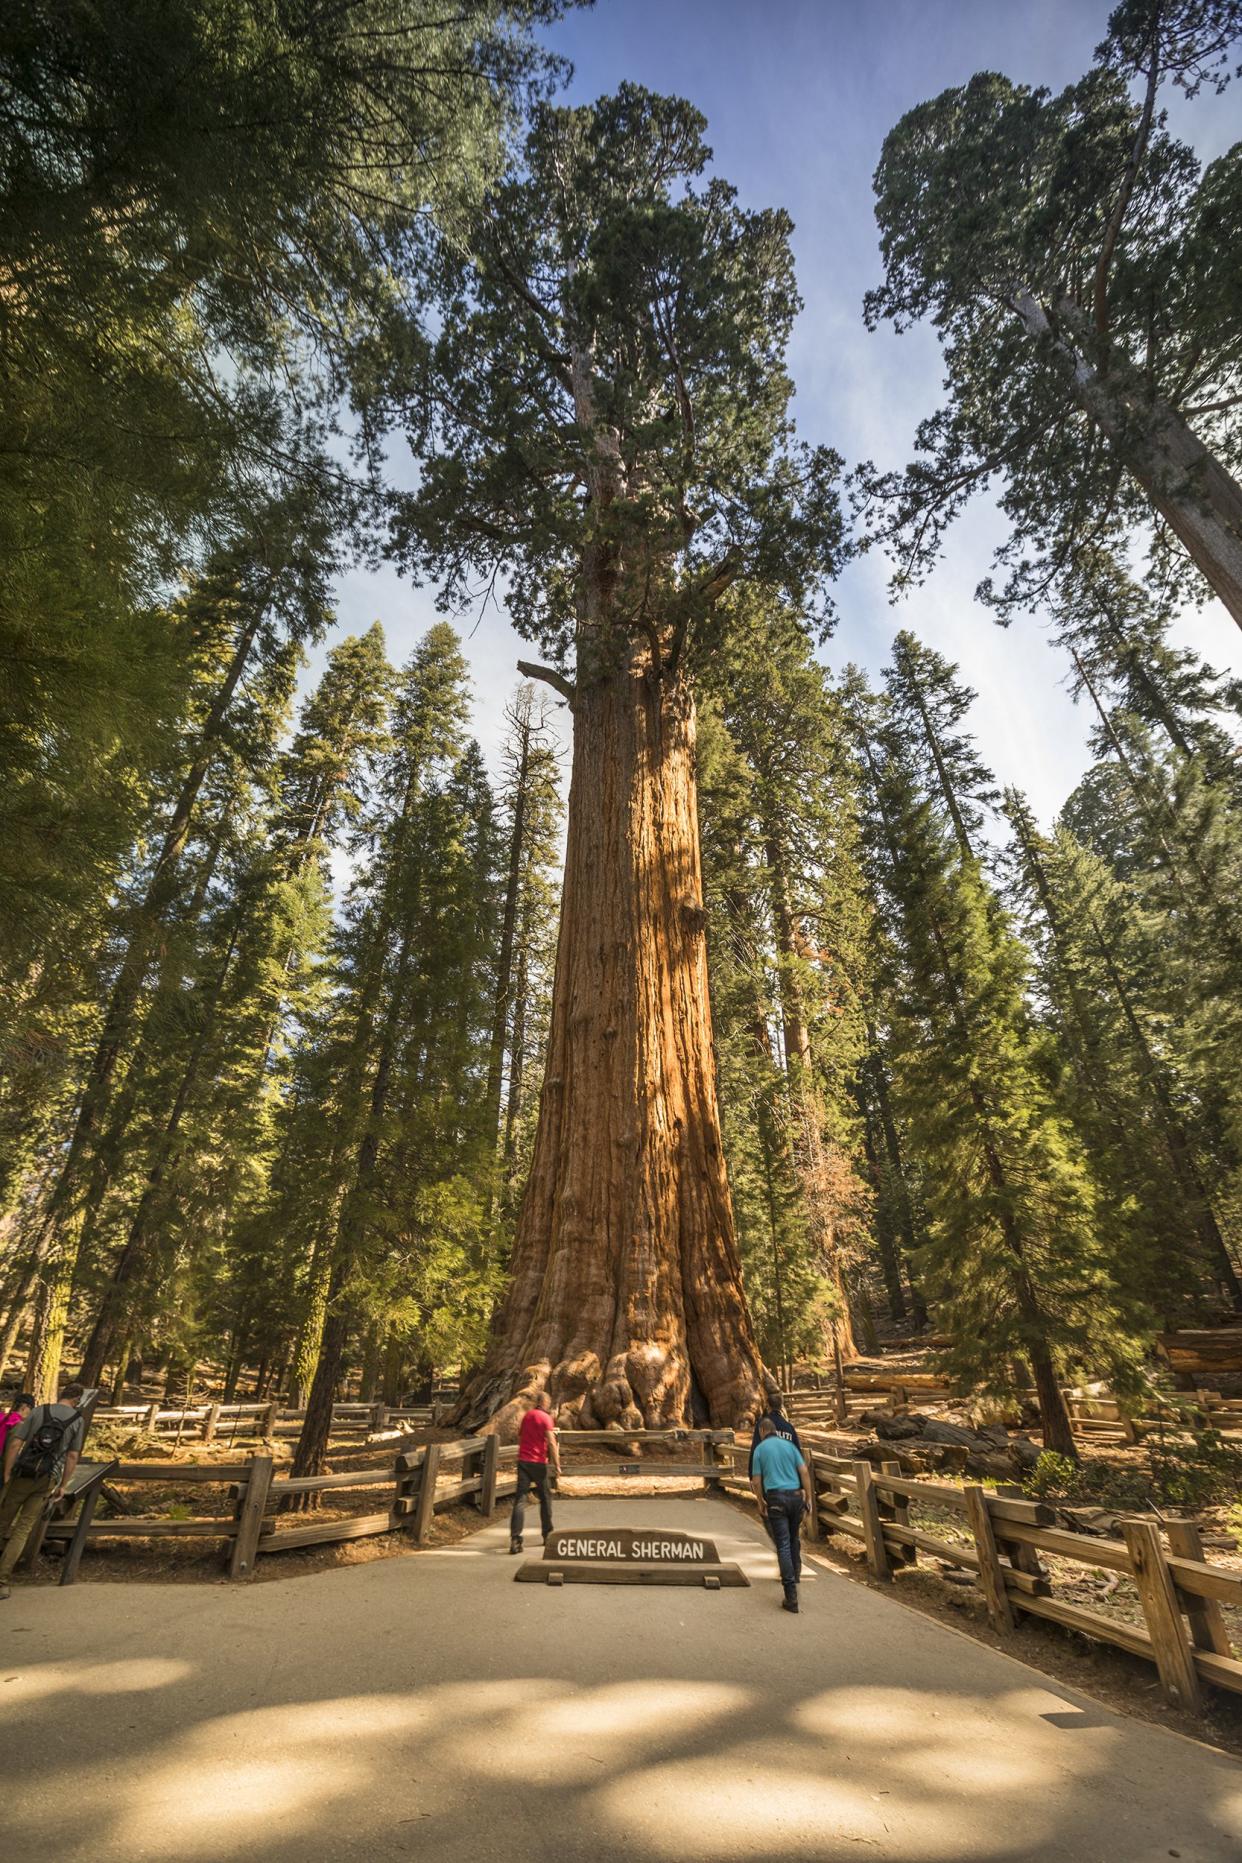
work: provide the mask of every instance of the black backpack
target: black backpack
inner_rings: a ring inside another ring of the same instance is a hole
[[[44,1405],[44,1421],[36,1426],[26,1438],[13,1472],[28,1478],[38,1478],[51,1475],[66,1452],[64,1446],[66,1436],[78,1421],[77,1411],[68,1419],[57,1419],[51,1416],[51,1407]]]

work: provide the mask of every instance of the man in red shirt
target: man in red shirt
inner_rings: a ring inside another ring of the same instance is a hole
[[[554,1419],[548,1409],[550,1400],[547,1391],[539,1391],[531,1398],[532,1406],[523,1417],[518,1440],[517,1486],[510,1526],[510,1553],[520,1553],[523,1549],[524,1505],[527,1492],[533,1488],[539,1498],[542,1536],[546,1538],[553,1530],[549,1477],[549,1462],[559,1477],[560,1469],[559,1450]]]

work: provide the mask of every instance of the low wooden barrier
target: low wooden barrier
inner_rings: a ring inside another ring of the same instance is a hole
[[[377,1466],[309,1477],[277,1476],[272,1456],[259,1453],[240,1463],[113,1463],[108,1470],[108,1481],[118,1487],[140,1485],[184,1487],[222,1486],[231,1511],[176,1519],[168,1515],[127,1513],[52,1521],[43,1537],[71,1541],[80,1557],[81,1545],[108,1539],[200,1538],[226,1542],[229,1577],[249,1579],[260,1555],[403,1530],[416,1545],[425,1538],[434,1513],[468,1496],[485,1516],[516,1489],[516,1448],[502,1448],[493,1437],[474,1437],[416,1448]],[[328,1520],[290,1515],[286,1526],[278,1515],[280,1501],[295,1494],[324,1494],[352,1490],[390,1490],[383,1507],[374,1512]]]
[[[1057,1528],[1053,1508],[1021,1496],[901,1475],[896,1462],[873,1468],[869,1462],[835,1457],[810,1449],[816,1505],[811,1532],[847,1536],[862,1544],[868,1568],[875,1579],[890,1580],[895,1570],[916,1564],[920,1552],[972,1574],[979,1583],[994,1630],[1011,1632],[1022,1613],[1046,1619],[1154,1662],[1166,1700],[1191,1711],[1200,1711],[1202,1681],[1242,1694],[1242,1668],[1220,1606],[1242,1607],[1242,1576],[1206,1562],[1197,1525],[1136,1516],[1123,1522],[1122,1539],[1089,1536]],[[1040,1552],[1127,1576],[1136,1587],[1145,1623],[1141,1628],[1055,1595]],[[919,1505],[934,1504],[959,1516],[970,1540],[952,1540],[917,1523]],[[746,1448],[734,1450],[735,1480],[745,1480]]]
[[[1148,1435],[1173,1435],[1207,1427],[1242,1441],[1242,1398],[1228,1398],[1215,1391],[1200,1390],[1176,1405],[1150,1401],[1135,1415],[1110,1395],[1086,1395],[1067,1389],[1063,1393],[1074,1434],[1086,1441],[1137,1443]],[[846,1395],[917,1408],[920,1401],[963,1400],[967,1395],[932,1374],[845,1373]],[[798,1388],[786,1396],[787,1411],[797,1424],[830,1425],[837,1420],[835,1384]]]
[[[271,1441],[299,1435],[305,1416],[304,1409],[286,1408],[279,1399],[264,1403],[214,1403],[178,1408],[159,1403],[95,1408],[94,1421],[140,1427],[149,1435],[173,1436],[176,1442],[195,1440],[209,1443],[224,1439],[231,1443],[240,1435]],[[392,1407],[380,1403],[344,1402],[333,1405],[332,1432],[334,1438],[375,1434],[386,1429],[429,1424],[435,1420],[435,1406]]]
[[[676,1429],[623,1432],[612,1430],[564,1431],[560,1437],[562,1451],[585,1445],[615,1448],[615,1457],[586,1463],[562,1461],[562,1476],[567,1479],[581,1478],[636,1479],[669,1478],[703,1481],[708,1487],[715,1486],[733,1467],[734,1433],[726,1430]],[[695,1454],[698,1459],[685,1461],[639,1460],[621,1453],[630,1442],[638,1443],[643,1451],[652,1446],[687,1447],[687,1455]]]

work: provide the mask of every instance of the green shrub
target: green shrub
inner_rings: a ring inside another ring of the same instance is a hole
[[[1217,1430],[1198,1431],[1189,1442],[1167,1443],[1150,1440],[1147,1446],[1150,1471],[1133,1463],[1116,1464],[1094,1458],[1077,1462],[1053,1452],[1043,1451],[1024,1483],[1024,1491],[1032,1498],[1063,1505],[1093,1505],[1121,1510],[1145,1509],[1152,1504],[1193,1510],[1220,1501],[1232,1501],[1242,1489],[1242,1450],[1224,1442]]]
[[[1242,1450],[1224,1441],[1219,1431],[1209,1429],[1195,1433],[1191,1444],[1170,1445],[1153,1441],[1148,1444],[1153,1490],[1160,1501],[1187,1508],[1234,1500],[1242,1488]]]

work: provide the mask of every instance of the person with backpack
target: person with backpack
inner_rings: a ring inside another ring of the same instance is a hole
[[[796,1615],[799,1610],[798,1589],[801,1573],[800,1535],[803,1516],[814,1500],[810,1473],[806,1459],[787,1437],[780,1436],[770,1416],[763,1417],[759,1425],[760,1442],[752,1457],[751,1485],[776,1550],[783,1589],[783,1609]]]
[[[56,1402],[36,1406],[9,1434],[3,1457],[3,1487],[0,1498],[0,1602],[10,1597],[10,1577],[47,1500],[60,1497],[78,1462],[84,1434],[84,1421],[77,1409],[84,1392],[81,1384],[68,1384]]]
[[[9,1436],[33,1409],[36,1401],[33,1395],[24,1392],[15,1395],[10,1401],[0,1400],[0,1470],[3,1465],[3,1451]]]
[[[753,1476],[755,1453],[761,1440],[763,1422],[770,1421],[776,1435],[791,1444],[801,1454],[801,1443],[796,1429],[783,1410],[783,1394],[775,1383],[767,1383],[765,1409],[755,1420],[748,1464],[748,1476]]]

